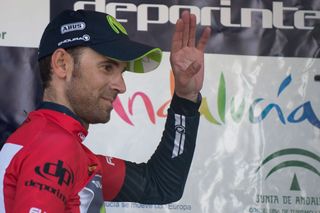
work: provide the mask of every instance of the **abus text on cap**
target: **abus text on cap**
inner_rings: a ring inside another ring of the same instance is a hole
[[[84,30],[86,26],[87,25],[83,22],[74,22],[76,23],[72,23],[66,24],[61,26],[61,34],[67,33],[73,31]]]

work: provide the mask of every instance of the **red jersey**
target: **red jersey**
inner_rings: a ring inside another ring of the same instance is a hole
[[[6,208],[6,212],[96,212],[100,212],[100,208],[104,208],[104,200],[111,200],[114,192],[113,188],[119,189],[123,182],[124,174],[124,163],[118,160],[109,161],[109,165],[104,158],[95,155],[86,147],[81,143],[87,134],[86,129],[76,120],[69,116],[53,110],[42,109],[37,111],[32,112],[22,126],[9,138],[7,143],[3,147],[2,152],[9,153],[4,161],[1,162],[1,166],[8,166],[3,180],[4,184],[4,201]],[[102,181],[103,171],[100,160],[105,162],[103,166],[113,167],[117,164],[117,172],[120,178],[113,182],[112,188],[108,186],[103,198],[102,185]]]
[[[0,193],[0,209],[8,213],[15,212],[47,213],[56,212],[105,212],[104,201],[130,201],[151,204],[161,204],[176,201],[181,197],[193,155],[199,115],[188,117],[169,112],[165,130],[159,146],[148,163],[136,164],[118,159],[94,154],[82,143],[87,134],[87,130],[83,127],[76,116],[68,109],[60,105],[52,103],[45,103],[46,107],[31,112],[26,120],[8,139],[0,152]],[[172,179],[168,174],[172,174]]]

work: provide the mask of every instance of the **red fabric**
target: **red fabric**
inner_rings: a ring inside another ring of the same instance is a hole
[[[108,201],[112,201],[120,191],[122,186],[123,186],[125,175],[125,165],[124,161],[120,159],[102,156],[98,156],[99,161],[100,160],[102,167],[102,175],[103,195],[105,200]]]
[[[80,205],[87,203],[88,199],[83,202],[80,198],[80,192],[86,191],[84,198],[89,194],[85,189],[91,182],[96,184],[94,197],[97,201],[99,207],[103,205],[103,201],[102,194],[109,200],[118,193],[123,183],[125,171],[124,162],[118,159],[112,159],[113,165],[108,164],[105,157],[100,156],[98,157],[81,143],[87,132],[79,122],[73,118],[65,114],[52,110],[42,109],[31,113],[25,123],[14,133],[9,137],[5,146],[8,151],[12,147],[19,146],[23,147],[9,159],[9,163],[3,178],[4,201],[6,213],[17,212],[28,212],[32,210],[37,210],[43,212],[71,212],[73,213],[80,212]],[[103,194],[101,187],[94,178],[103,176]],[[2,157],[6,157],[6,153],[1,152]]]

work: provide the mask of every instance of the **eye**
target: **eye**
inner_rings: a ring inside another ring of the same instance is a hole
[[[112,72],[114,69],[114,65],[112,64],[105,64],[103,68],[106,72]]]

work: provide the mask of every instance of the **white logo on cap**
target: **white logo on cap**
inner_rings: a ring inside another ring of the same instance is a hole
[[[90,36],[86,34],[81,37],[75,37],[70,39],[66,39],[58,43],[58,46],[61,46],[63,44],[72,42],[77,41],[88,41],[90,40]]]
[[[61,34],[62,34],[69,32],[74,31],[84,30],[86,26],[87,25],[83,22],[74,22],[76,23],[72,23],[66,24],[61,26]]]
[[[82,36],[84,37],[82,37],[84,41],[89,41],[90,40],[90,36],[86,34],[84,35]]]

